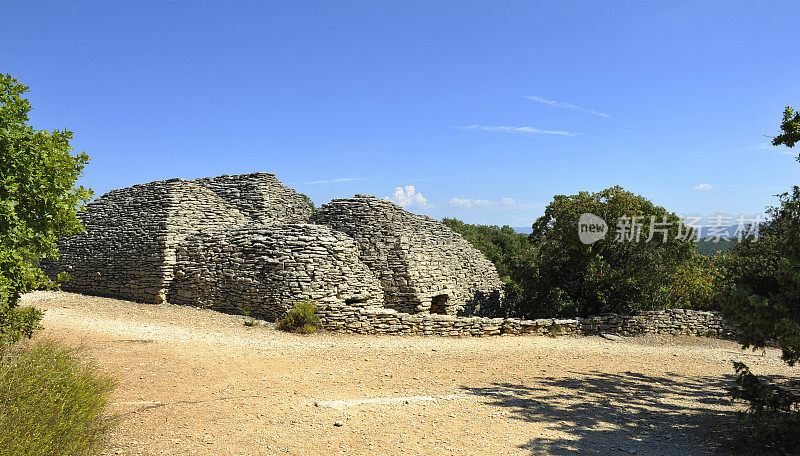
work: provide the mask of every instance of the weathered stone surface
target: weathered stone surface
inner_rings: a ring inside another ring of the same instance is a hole
[[[381,313],[347,306],[329,305],[320,309],[319,313],[323,327],[330,330],[364,334],[390,334],[431,335],[465,337],[480,337],[496,335],[523,335],[527,334],[556,336],[569,335],[593,335],[616,334],[627,336],[647,334],[671,334],[728,337],[734,336],[735,328],[725,322],[719,313],[687,310],[672,310],[645,312],[630,316],[606,315],[584,318],[556,320],[552,319],[524,320],[509,317],[505,319],[440,315],[410,314],[401,312]]]
[[[327,227],[307,224],[289,225],[251,225],[243,228],[225,229],[190,236],[178,250],[175,278],[170,288],[168,298],[171,303],[197,305],[235,313],[246,312],[254,316],[271,320],[278,318],[296,301],[311,300],[323,306],[329,304],[358,307],[382,305],[383,293],[379,283],[370,270],[359,261],[357,248],[352,239]]]
[[[62,285],[64,290],[150,303],[164,302],[173,276],[177,248],[188,235],[228,227],[239,227],[268,220],[274,223],[293,223],[307,220],[311,210],[296,192],[281,185],[273,174],[256,173],[239,176],[224,176],[194,180],[173,179],[148,183],[111,191],[89,204],[86,211],[78,214],[87,231],[59,241],[58,246],[61,258],[41,265],[48,274],[54,275],[63,270],[68,271],[72,279]]]
[[[471,315],[497,315],[500,311],[502,284],[494,266],[476,249],[459,235],[437,221],[425,216],[409,213],[393,203],[367,195],[357,195],[353,198],[337,199],[324,205],[311,216],[312,223],[329,226],[354,238],[359,248],[361,261],[369,267],[380,281],[385,293],[386,306],[407,313],[428,313]]]
[[[278,224],[307,223],[312,210],[306,203],[302,196],[292,189],[285,186],[271,173],[254,173],[241,175],[224,175],[216,177],[198,179],[193,181],[212,191],[229,205],[233,207],[250,219],[253,223],[264,224]]]

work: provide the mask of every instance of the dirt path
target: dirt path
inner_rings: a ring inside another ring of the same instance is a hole
[[[335,454],[582,455],[589,454],[694,455],[718,452],[719,438],[734,429],[735,409],[723,394],[732,373],[731,359],[744,360],[757,374],[790,375],[775,349],[762,353],[741,352],[734,342],[688,337],[643,337],[613,341],[592,337],[504,337],[464,339],[323,334],[299,336],[278,332],[270,325],[245,327],[244,318],[181,306],[143,304],[57,292],[38,292],[24,296],[24,303],[46,309],[44,335],[84,345],[93,357],[120,380],[114,407],[125,416],[113,437],[108,454],[141,455],[190,455]]]

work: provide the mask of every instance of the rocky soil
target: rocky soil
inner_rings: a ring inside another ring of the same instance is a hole
[[[613,454],[670,455],[736,454],[736,409],[724,395],[732,376],[731,359],[745,361],[755,373],[784,378],[798,373],[781,363],[778,350],[742,352],[734,342],[707,338],[651,336],[610,340],[598,337],[506,336],[464,339],[433,337],[344,335],[327,333],[299,336],[276,331],[271,324],[244,326],[245,317],[181,306],[144,304],[58,292],[37,292],[24,296],[24,303],[46,309],[43,336],[85,346],[86,353],[120,380],[113,407],[123,418],[112,437],[106,454],[139,455],[264,455],[268,454],[461,455],[606,455]]]

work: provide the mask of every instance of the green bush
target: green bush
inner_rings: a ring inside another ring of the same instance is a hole
[[[719,306],[716,298],[718,293],[728,288],[728,266],[731,262],[730,255],[719,254],[712,257],[707,257],[703,255],[697,255],[691,260],[678,267],[671,279],[667,283],[663,290],[663,307],[689,308],[699,310],[719,310]]]
[[[739,341],[746,347],[761,348],[774,341],[782,350],[784,359],[790,366],[800,361],[800,187],[795,186],[790,193],[779,195],[779,206],[767,209],[768,219],[760,227],[758,239],[746,238],[731,251],[735,259],[730,266],[730,276],[731,286],[729,292],[720,295],[720,303],[725,319],[738,326],[740,333]]]
[[[785,448],[800,448],[800,397],[795,392],[799,382],[793,381],[794,385],[780,386],[763,381],[750,372],[749,368],[745,364],[738,362],[733,362],[736,373],[733,387],[729,389],[730,396],[735,400],[743,401],[749,404],[749,408],[740,415],[743,420],[755,426],[755,436],[760,442]]]
[[[534,249],[527,235],[515,232],[510,226],[493,226],[469,224],[453,218],[443,218],[442,223],[463,237],[493,263],[501,279],[504,283],[504,299],[503,308],[515,312],[522,307],[525,300],[529,298],[528,294],[531,278],[535,272],[533,261]]]
[[[0,349],[0,448],[0,456],[37,455],[57,456],[62,455],[99,455],[108,432],[115,422],[115,418],[106,414],[111,394],[115,387],[115,381],[92,363],[81,359],[80,350],[63,347],[57,342],[45,340],[34,343],[21,343]]]
[[[295,303],[277,323],[277,327],[281,330],[303,334],[309,334],[314,332],[318,329],[320,322],[317,312],[317,306],[313,302],[304,301]]]
[[[25,337],[30,338],[34,331],[41,329],[40,321],[43,315],[42,311],[33,307],[28,306],[24,307],[15,306],[11,307],[9,302],[0,300],[0,347],[9,345]]]

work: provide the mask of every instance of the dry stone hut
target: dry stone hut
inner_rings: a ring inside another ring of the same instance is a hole
[[[269,220],[275,223],[292,223],[307,220],[311,212],[301,195],[282,185],[272,173],[240,175],[193,180],[173,179],[148,183],[111,191],[89,204],[86,211],[79,215],[86,229],[83,233],[59,241],[60,260],[43,265],[46,271],[53,273],[63,270],[68,271],[72,279],[62,285],[64,290],[150,303],[164,302],[172,279],[176,260],[176,248],[190,235],[226,227],[233,228]]]
[[[493,264],[463,238],[439,222],[426,216],[409,213],[393,203],[368,195],[357,195],[353,198],[337,199],[324,205],[311,216],[312,223],[329,226],[352,237],[359,247],[360,259],[379,279],[385,294],[385,306],[406,313],[427,313],[473,315],[490,315],[496,312],[500,305],[502,283]]]
[[[168,296],[169,301],[176,304],[200,305],[234,313],[245,311],[261,318],[275,319],[281,315],[296,301],[308,299],[320,304],[344,305],[361,307],[382,305],[383,292],[372,272],[358,260],[358,250],[352,239],[327,227],[305,224],[285,225],[252,225],[240,228],[218,230],[189,237],[178,251],[175,277]]]
[[[492,264],[460,236],[433,219],[407,212],[390,202],[363,195],[329,202],[313,215],[303,196],[282,185],[272,173],[258,173],[191,180],[171,179],[111,191],[90,204],[80,216],[87,231],[59,241],[60,259],[42,265],[51,276],[66,269],[72,278],[61,286],[64,290],[149,303],[170,302],[203,306],[230,312],[246,311],[257,316],[273,319],[298,300],[314,300],[327,308],[357,309],[386,307],[400,312],[475,315],[491,315],[499,309],[501,282]]]

